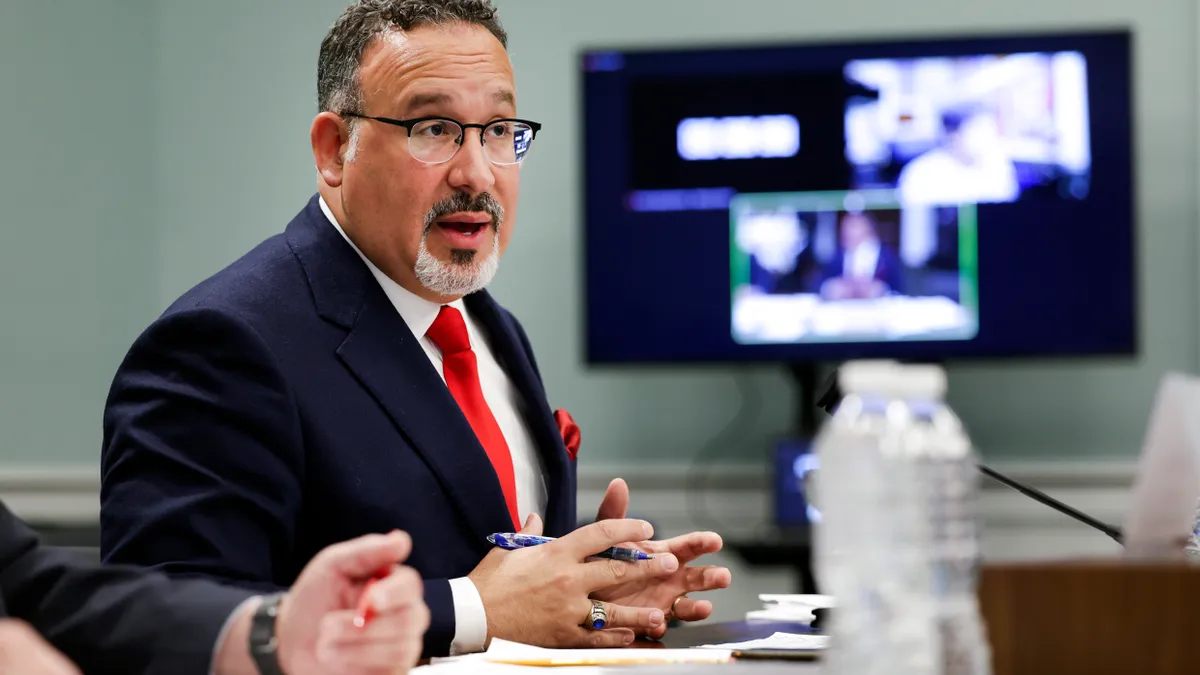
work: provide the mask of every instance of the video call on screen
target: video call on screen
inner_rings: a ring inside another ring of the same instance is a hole
[[[1130,159],[1128,35],[1101,34],[1052,37],[635,53],[597,52],[584,56],[588,357],[594,361],[716,360],[1114,353],[1134,350],[1133,231]]]

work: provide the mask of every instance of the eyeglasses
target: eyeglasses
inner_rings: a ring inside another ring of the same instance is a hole
[[[511,165],[520,163],[526,156],[542,124],[520,119],[501,119],[482,124],[470,124],[443,117],[425,117],[402,120],[344,112],[341,116],[372,120],[405,128],[408,133],[410,154],[419,161],[431,164],[440,164],[448,161],[456,155],[464,139],[466,129],[480,128],[480,141],[487,159],[496,165]]]

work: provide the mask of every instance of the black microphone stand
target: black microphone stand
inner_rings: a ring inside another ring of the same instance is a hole
[[[1025,485],[983,464],[978,464],[979,469],[982,473],[1048,507],[1070,517],[1103,533],[1115,540],[1118,544],[1123,544],[1123,536],[1120,529],[1092,517],[1034,488]],[[841,400],[842,395],[837,385],[837,370],[835,369],[826,380],[823,386],[823,392],[816,401],[816,406],[822,409],[831,416]]]
[[[1064,503],[1049,496],[1034,488],[1022,484],[982,464],[978,464],[980,471],[1003,484],[1051,508],[1080,522],[1090,526],[1114,539],[1118,544],[1123,544],[1123,537],[1120,529],[1096,519]]]

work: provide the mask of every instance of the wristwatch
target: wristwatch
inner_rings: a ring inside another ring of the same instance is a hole
[[[249,651],[260,675],[285,675],[278,660],[278,643],[276,637],[276,621],[281,603],[286,593],[278,593],[264,597],[253,616],[249,636]]]

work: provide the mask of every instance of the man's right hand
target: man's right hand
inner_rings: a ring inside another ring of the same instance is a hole
[[[489,639],[498,638],[546,647],[616,647],[628,645],[635,637],[634,628],[645,632],[666,620],[661,609],[606,604],[608,626],[600,631],[584,625],[592,609],[591,592],[623,582],[669,575],[678,568],[678,560],[672,554],[658,555],[653,559],[634,563],[603,559],[588,561],[584,560],[617,544],[649,540],[654,533],[650,524],[639,520],[606,520],[582,527],[553,542],[514,551],[499,549],[492,550],[469,576],[479,593],[486,611]],[[528,534],[541,535],[541,520],[534,514],[521,532]]]
[[[398,675],[408,672],[421,656],[423,635],[429,624],[429,611],[423,600],[423,585],[417,571],[400,565],[411,551],[411,538],[401,531],[388,534],[371,534],[325,548],[308,563],[280,605],[275,622],[279,664],[287,675]],[[214,672],[218,675],[241,675],[259,672],[251,660],[247,645],[252,616],[259,605],[250,601],[238,608],[227,635],[219,645]],[[364,595],[375,618],[361,628],[354,622]],[[367,589],[369,580],[385,571],[390,573]]]
[[[45,640],[27,623],[12,619],[0,619],[0,673],[11,673],[25,675],[80,675],[79,669]]]
[[[422,579],[413,568],[398,565],[407,558],[412,548],[411,538],[405,533],[397,531],[384,535],[368,535],[327,547],[309,562],[296,580],[279,610],[277,629],[281,665],[288,675],[351,673],[358,675],[396,675],[409,672],[421,656],[423,636],[430,623],[430,611],[424,602]],[[363,593],[376,617],[362,628],[355,624],[356,611]],[[383,570],[391,573],[367,590],[368,579]]]

